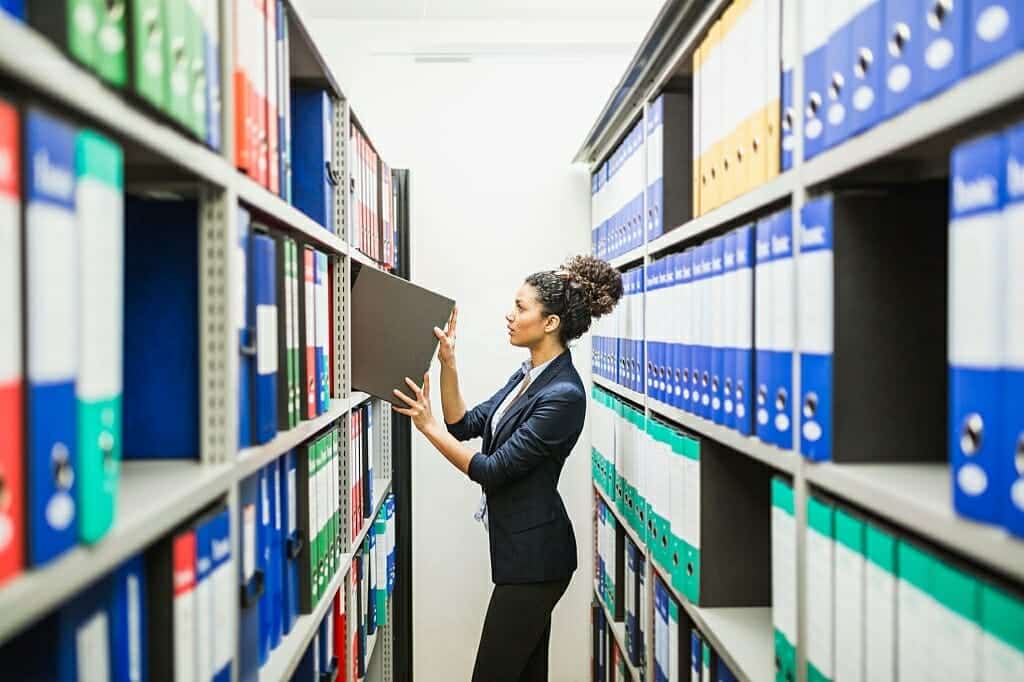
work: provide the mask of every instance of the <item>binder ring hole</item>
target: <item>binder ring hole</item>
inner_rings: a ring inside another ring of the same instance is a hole
[[[679,560],[678,553],[674,552],[672,556],[672,563],[676,568],[679,564]]]
[[[859,51],[858,58],[854,68],[854,72],[857,77],[861,79],[865,78],[874,60],[873,54],[869,48],[861,48]]]
[[[766,406],[767,402],[767,389],[765,385],[759,385],[758,389],[757,398],[757,404],[761,406]]]
[[[53,470],[53,476],[58,488],[65,490],[70,489],[74,482],[74,473],[69,461],[69,453],[67,447],[62,443],[58,443],[53,448],[51,455],[51,459]]]
[[[829,93],[830,98],[833,100],[838,100],[845,85],[845,80],[841,73],[834,73],[831,82]]]
[[[782,118],[782,124],[783,130],[787,132],[791,132],[793,128],[794,124],[794,113],[791,108],[787,108]]]
[[[736,385],[735,396],[738,401],[743,399],[744,392],[743,387],[743,381],[737,381]]]
[[[781,671],[781,662],[778,656],[777,655],[774,659],[775,670],[778,672]]]
[[[125,12],[125,5],[124,0],[106,0],[107,14],[110,20],[110,21],[117,22],[121,20]]]
[[[667,537],[663,534],[661,540],[662,546],[663,548],[667,548]]]
[[[908,25],[902,22],[897,24],[894,28],[893,34],[888,43],[888,48],[890,55],[897,58],[902,55],[908,42],[909,42],[912,36]]]
[[[788,392],[784,389],[780,388],[776,395],[775,402],[775,406],[778,411],[782,411],[785,409],[788,402]]]
[[[805,398],[803,409],[803,414],[806,418],[811,419],[816,415],[818,404],[818,395],[814,392],[809,392]]]
[[[709,373],[705,371],[701,376],[701,385],[705,387],[705,388],[709,386],[710,381],[710,377]]]
[[[960,446],[961,450],[965,455],[970,456],[977,454],[983,442],[984,430],[984,422],[981,416],[976,413],[972,413],[966,417],[961,431]]]
[[[759,151],[761,144],[759,138],[753,137],[751,144],[753,153],[757,153]]]
[[[688,562],[686,567],[686,571],[687,575],[691,577],[693,576],[695,571],[694,566],[692,562]]]
[[[724,396],[732,396],[732,383],[731,378],[726,378],[724,385]]]
[[[689,370],[687,369],[683,369],[682,374],[682,378],[684,383],[689,383]]]
[[[808,118],[812,118],[816,117],[817,113],[820,109],[822,104],[822,100],[821,95],[815,92],[810,94],[808,101],[807,111],[806,111]]]
[[[936,0],[928,14],[928,20],[929,27],[936,31],[940,31],[946,19],[953,9],[953,0]]]
[[[1015,468],[1018,475],[1024,477],[1024,433],[1019,435],[1016,445],[1014,461],[1015,461]]]
[[[718,393],[719,389],[719,378],[716,376],[712,378],[711,386],[714,393]]]

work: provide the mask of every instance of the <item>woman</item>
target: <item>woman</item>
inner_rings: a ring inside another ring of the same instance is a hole
[[[620,274],[605,262],[589,256],[576,256],[557,270],[529,275],[517,292],[514,310],[506,315],[510,344],[528,349],[531,357],[492,398],[467,411],[459,386],[455,357],[457,310],[453,312],[446,331],[434,330],[440,342],[441,391],[445,429],[432,417],[428,374],[422,388],[407,378],[413,397],[395,389],[395,395],[407,405],[393,409],[406,416],[452,464],[482,486],[481,515],[489,531],[492,578],[495,585],[486,616],[472,679],[476,682],[548,680],[548,646],[552,610],[564,592],[577,565],[577,547],[572,525],[556,487],[561,470],[584,426],[587,394],[572,361],[567,345],[587,332],[593,319],[609,313],[624,293]],[[482,452],[475,453],[459,442],[482,436]]]

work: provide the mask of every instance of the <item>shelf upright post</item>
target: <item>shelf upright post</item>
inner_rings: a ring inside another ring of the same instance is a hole
[[[238,395],[238,362],[236,326],[232,323],[241,312],[233,310],[238,297],[232,287],[237,280],[236,268],[240,265],[232,258],[237,240],[237,198],[233,190],[202,184],[199,193],[199,243],[200,295],[199,308],[201,361],[200,366],[200,405],[201,461],[205,464],[224,464],[233,460],[237,453],[237,402],[232,397]]]

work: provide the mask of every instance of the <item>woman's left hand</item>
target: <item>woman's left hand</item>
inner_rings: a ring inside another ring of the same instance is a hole
[[[424,432],[429,425],[435,421],[432,414],[430,398],[430,387],[429,374],[425,374],[422,388],[406,376],[405,381],[414,394],[415,398],[410,397],[398,389],[393,390],[396,396],[406,403],[407,407],[393,406],[394,411],[410,417],[414,425],[419,431]]]

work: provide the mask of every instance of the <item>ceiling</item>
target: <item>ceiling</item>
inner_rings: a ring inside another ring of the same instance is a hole
[[[297,0],[311,17],[368,20],[406,20],[415,19],[438,20],[636,20],[652,21],[664,0]]]

